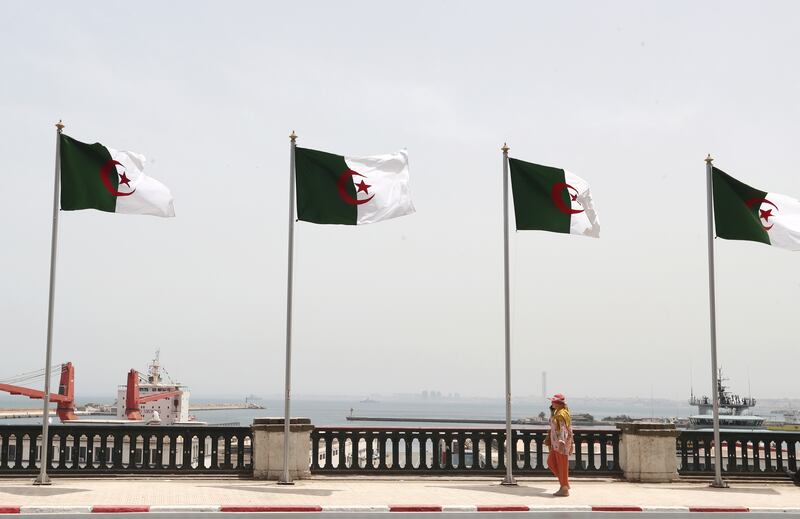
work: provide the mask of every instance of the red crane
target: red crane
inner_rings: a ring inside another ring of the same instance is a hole
[[[135,369],[131,369],[128,374],[127,381],[126,402],[125,415],[128,420],[142,420],[140,409],[140,404],[158,400],[176,397],[182,394],[180,390],[161,392],[157,392],[144,396],[139,396],[139,374]]]
[[[49,398],[51,402],[56,402],[57,406],[56,413],[61,421],[76,420],[74,400],[74,368],[71,362],[61,365],[61,373],[58,394],[50,394]],[[4,384],[0,383],[0,391],[4,391],[14,395],[21,395],[26,396],[32,399],[43,399],[45,395],[44,391],[37,390],[9,384]]]
[[[180,390],[157,392],[144,396],[139,395],[139,374],[134,368],[128,372],[125,415],[128,420],[142,420],[140,405],[148,402],[177,397],[183,394]],[[74,365],[70,362],[61,365],[61,373],[58,394],[50,394],[49,399],[57,404],[56,414],[62,422],[80,419],[75,415],[74,390]],[[10,384],[0,383],[0,391],[4,391],[14,395],[26,396],[32,399],[43,399],[45,394],[43,391]]]

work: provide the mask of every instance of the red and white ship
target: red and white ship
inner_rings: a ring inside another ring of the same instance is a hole
[[[49,395],[49,400],[57,405],[55,413],[62,423],[71,424],[81,423],[104,424],[181,425],[204,425],[189,415],[189,392],[188,387],[179,383],[163,382],[162,371],[159,361],[159,351],[156,355],[148,368],[148,373],[145,378],[134,368],[129,371],[126,385],[118,387],[116,410],[116,419],[90,419],[79,417],[75,404],[75,372],[73,364],[69,362],[61,365],[61,370],[58,393]],[[32,399],[43,399],[45,394],[43,391],[10,384],[0,383],[0,390],[15,395],[27,396]]]
[[[158,350],[148,369],[147,377],[142,377],[134,368],[129,371],[126,385],[118,387],[116,410],[116,418],[128,421],[143,421],[148,424],[169,425],[183,425],[200,424],[189,415],[189,399],[190,393],[188,387],[179,383],[167,383],[163,381]]]

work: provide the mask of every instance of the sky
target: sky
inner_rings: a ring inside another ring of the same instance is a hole
[[[567,169],[589,181],[602,227],[600,239],[532,231],[510,232],[512,395],[540,395],[542,371],[547,371],[549,391],[575,396],[684,398],[711,390],[706,219],[705,156],[712,153],[716,167],[759,189],[800,197],[800,116],[797,2],[673,1],[466,2],[456,1],[152,2],[1,2],[0,12],[0,379],[43,367],[45,355],[56,121],[76,140],[136,151],[149,157],[145,172],[169,186],[175,198],[176,219],[82,211],[60,213],[53,360],[76,364],[76,393],[111,396],[130,368],[144,369],[158,348],[168,373],[200,395],[282,395],[284,381],[290,131],[298,132],[300,146],[346,155],[371,155],[408,148],[415,215],[361,227],[296,224],[292,380],[294,396],[412,393],[428,390],[500,398],[504,395],[502,145],[507,142],[514,158]],[[795,323],[800,282],[799,255],[757,243],[719,240],[715,240],[719,361],[735,391],[761,397],[797,397]]]

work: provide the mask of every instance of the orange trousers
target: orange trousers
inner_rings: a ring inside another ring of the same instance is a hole
[[[569,464],[568,456],[552,450],[548,453],[547,464],[548,467],[557,478],[561,486],[569,488],[568,474]]]

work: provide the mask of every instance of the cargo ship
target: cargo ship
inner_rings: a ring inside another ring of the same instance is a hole
[[[203,425],[207,423],[198,421],[189,413],[189,388],[183,384],[172,382],[164,382],[159,357],[161,352],[157,351],[155,357],[151,362],[146,377],[133,368],[128,372],[127,383],[118,387],[115,409],[115,418],[103,419],[89,419],[80,417],[75,404],[75,369],[71,361],[61,365],[58,393],[50,393],[49,401],[56,404],[55,414],[63,424],[130,424],[153,425]],[[44,391],[0,382],[0,390],[13,395],[27,396],[32,399],[43,399],[45,395]]]
[[[156,351],[155,357],[149,365],[147,375],[143,376],[133,368],[129,371],[126,385],[118,386],[116,408],[116,415],[118,419],[129,423],[133,421],[154,425],[205,425],[205,422],[198,422],[189,412],[189,402],[190,392],[188,387],[176,382],[164,382],[162,374],[162,368],[159,361],[160,351]]]

